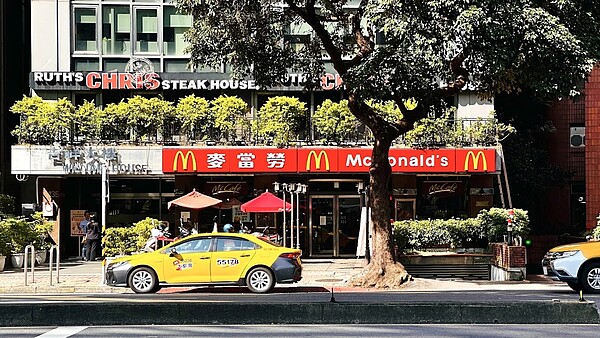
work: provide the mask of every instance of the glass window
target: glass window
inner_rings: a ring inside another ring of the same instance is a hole
[[[175,250],[179,253],[192,252],[208,252],[210,249],[210,245],[213,238],[195,238],[197,239],[188,240],[174,246]]]
[[[73,64],[73,70],[76,71],[96,71],[100,70],[99,66],[99,62],[98,58],[91,59],[83,58],[75,58]]]
[[[252,250],[257,249],[257,245],[247,240],[240,238],[217,238],[216,251],[233,251],[248,250]]]
[[[131,28],[131,20],[129,6],[103,6],[102,33],[102,49],[104,54],[119,55],[131,54],[131,40],[130,36]]]
[[[164,7],[163,21],[164,27],[163,33],[164,53],[166,55],[183,55],[185,47],[187,47],[187,43],[184,42],[184,34],[192,25],[192,16],[177,13],[175,7]]]
[[[129,60],[130,59],[104,59],[103,62],[103,71],[109,71],[124,72],[125,70],[126,65]]]
[[[158,53],[158,38],[157,15],[157,9],[136,8],[136,52],[141,53]]]
[[[75,27],[74,31],[75,37],[75,51],[97,52],[97,49],[96,8],[74,8],[75,22]]]
[[[165,60],[164,63],[165,72],[190,72],[190,69],[188,69],[187,64],[188,64],[188,60]]]

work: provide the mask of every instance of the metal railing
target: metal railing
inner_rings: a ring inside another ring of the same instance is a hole
[[[34,246],[30,244],[25,247],[24,258],[24,285],[27,286],[28,284],[28,269],[29,271],[28,263],[28,259],[30,256],[31,264],[31,283],[35,283],[35,250]]]

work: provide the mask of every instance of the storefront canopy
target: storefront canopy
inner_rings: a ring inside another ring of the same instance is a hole
[[[242,212],[282,212],[283,210],[284,201],[276,196],[269,192],[265,192],[259,196],[243,204],[242,204],[240,208]],[[291,204],[286,202],[285,203],[285,211],[291,211]]]
[[[232,199],[228,199],[218,204],[213,206],[214,208],[226,210],[227,209],[233,209],[233,208],[241,205],[242,204],[239,200],[235,198],[230,198]]]
[[[168,202],[168,210],[174,205],[191,209],[201,209],[213,206],[222,202],[221,200],[202,194],[198,192],[194,189],[193,191],[172,201]]]

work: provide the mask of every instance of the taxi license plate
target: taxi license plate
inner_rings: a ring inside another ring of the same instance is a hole
[[[543,273],[544,275],[548,275],[547,267],[545,266],[543,266]]]

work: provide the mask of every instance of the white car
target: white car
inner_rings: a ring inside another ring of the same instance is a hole
[[[542,262],[543,271],[545,275],[555,280],[566,282],[573,290],[578,291],[582,290],[588,293],[600,293],[600,241],[590,241],[559,246],[551,249],[545,256]]]

